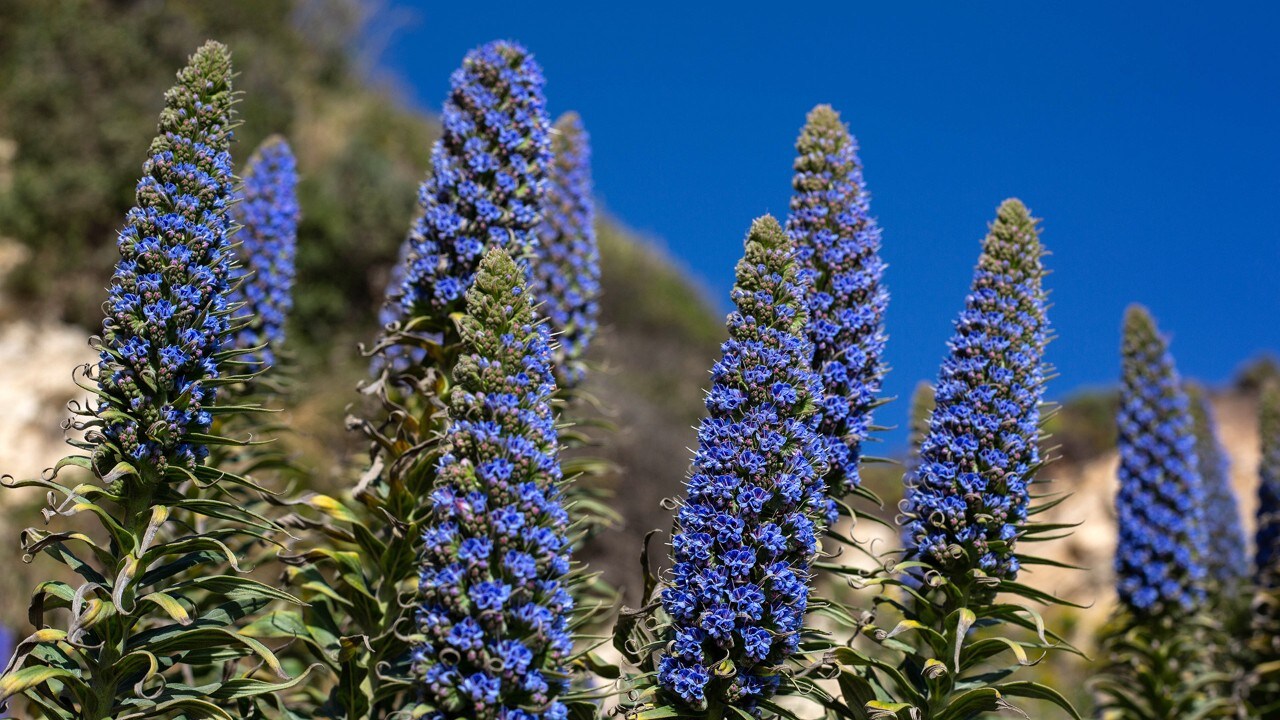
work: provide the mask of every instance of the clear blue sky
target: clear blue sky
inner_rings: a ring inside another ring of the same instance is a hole
[[[723,309],[749,220],[765,212],[786,216],[793,143],[808,108],[823,101],[837,107],[859,139],[874,212],[883,227],[891,302],[888,317],[889,392],[904,400],[883,411],[882,422],[902,423],[913,384],[934,376],[989,219],[1002,198],[1020,196],[1043,221],[1057,338],[1048,354],[1060,372],[1049,393],[1059,399],[1078,387],[1112,383],[1117,374],[1120,314],[1132,300],[1148,304],[1167,333],[1183,374],[1221,383],[1250,356],[1280,347],[1280,217],[1280,13],[1266,3],[1074,2],[1053,10],[1048,3],[913,3],[914,10],[860,2],[713,3],[395,2],[414,9],[415,22],[399,31],[379,58],[417,105],[438,110],[452,70],[470,47],[495,38],[516,39],[530,48],[544,67],[551,112],[578,109],[593,137],[598,195],[611,213],[663,243],[707,288]]]

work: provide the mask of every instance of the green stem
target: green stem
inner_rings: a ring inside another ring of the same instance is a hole
[[[85,703],[83,720],[107,720],[112,717],[121,679],[114,673],[114,669],[121,659],[137,618],[125,614],[117,607],[116,613],[99,633],[101,644],[96,660],[90,662],[92,696]],[[147,511],[152,507],[159,481],[152,468],[142,467],[136,488],[125,487],[120,522],[129,529],[130,537],[139,538],[144,536],[149,518]],[[136,552],[137,548],[128,549],[116,547],[114,565],[106,576],[109,580],[118,578],[130,554]]]

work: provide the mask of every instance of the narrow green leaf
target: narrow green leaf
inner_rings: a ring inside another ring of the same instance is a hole
[[[960,657],[966,635],[976,621],[976,617],[973,611],[967,607],[959,609],[956,625],[956,636],[954,640],[953,667],[955,672],[959,675],[960,669]]]
[[[78,673],[66,669],[43,666],[25,668],[0,676],[0,702],[31,689],[57,679],[67,679],[78,678]]]
[[[854,720],[870,720],[866,708],[868,704],[875,701],[876,697],[874,689],[866,679],[854,673],[843,670],[837,678],[841,691],[842,698],[847,707],[850,717]]]
[[[1069,701],[1055,689],[1039,683],[1028,681],[1015,681],[995,686],[997,690],[1003,694],[1049,701],[1061,708],[1076,720],[1082,720],[1081,716]]]
[[[192,619],[184,607],[175,599],[171,596],[163,592],[152,592],[141,598],[138,602],[149,602],[158,606],[175,621],[182,625],[191,625]]]
[[[950,701],[944,709],[936,716],[936,720],[968,720],[986,712],[993,712],[999,710],[1002,704],[1000,692],[992,688],[978,688],[960,694]]]

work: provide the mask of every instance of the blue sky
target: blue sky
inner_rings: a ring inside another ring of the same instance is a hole
[[[891,299],[888,392],[904,400],[884,411],[883,421],[900,423],[913,384],[934,376],[988,222],[1002,198],[1020,196],[1043,221],[1057,338],[1048,354],[1060,373],[1049,393],[1059,398],[1082,386],[1112,383],[1118,372],[1119,325],[1123,308],[1133,300],[1149,305],[1169,335],[1182,372],[1214,383],[1227,380],[1244,360],[1280,346],[1277,312],[1280,235],[1275,211],[1280,192],[1280,12],[1263,3],[1013,3],[914,3],[911,10],[885,3],[546,3],[397,2],[416,18],[398,31],[378,59],[415,105],[437,110],[447,91],[448,75],[470,47],[495,38],[517,39],[532,49],[545,69],[550,111],[579,110],[592,135],[598,195],[610,212],[665,245],[705,286],[723,309],[746,227],[760,213],[786,216],[794,140],[808,108],[823,102],[836,106],[859,139],[874,212],[883,227]]]

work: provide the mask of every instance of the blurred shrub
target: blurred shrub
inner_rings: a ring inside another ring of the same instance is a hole
[[[14,147],[7,189],[0,193],[0,235],[12,237],[32,249],[30,260],[11,277],[9,290],[32,305],[92,328],[99,323],[102,288],[115,253],[114,235],[127,208],[165,88],[192,49],[211,36],[231,47],[241,72],[235,81],[242,94],[235,152],[238,166],[265,135],[279,131],[295,142],[304,181],[300,191],[306,212],[305,243],[301,248],[296,337],[306,339],[343,322],[367,320],[380,289],[378,267],[390,263],[406,226],[434,128],[433,122],[400,108],[385,93],[369,89],[348,58],[366,14],[354,0],[252,0],[145,2],[10,0],[0,4],[0,136]]]
[[[1248,361],[1237,371],[1233,384],[1236,390],[1248,394],[1258,394],[1271,381],[1280,377],[1280,359],[1269,353],[1267,353]]]
[[[1094,458],[1116,447],[1116,414],[1118,407],[1118,393],[1113,389],[1080,391],[1067,398],[1055,413],[1046,420],[1046,431],[1052,435],[1053,443],[1059,446],[1058,454],[1067,462],[1081,462]]]

